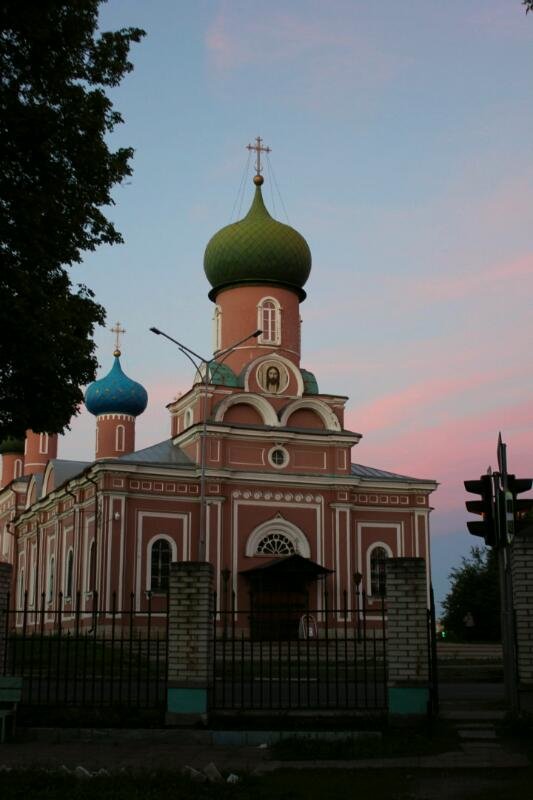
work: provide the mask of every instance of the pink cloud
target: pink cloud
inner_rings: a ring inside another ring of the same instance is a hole
[[[444,302],[467,296],[477,297],[481,294],[513,290],[512,281],[516,281],[515,288],[523,292],[526,284],[533,284],[533,252],[506,263],[496,264],[483,269],[469,270],[458,275],[434,277],[428,280],[420,279],[414,281],[408,292],[409,296],[424,300]]]
[[[364,428],[368,431],[383,430],[407,421],[419,423],[424,409],[433,409],[434,416],[443,417],[436,412],[455,395],[473,394],[476,390],[494,383],[500,384],[505,380],[519,377],[516,370],[499,367],[491,372],[480,371],[471,375],[457,377],[441,375],[411,383],[405,388],[371,400],[367,404],[350,411],[347,416],[351,419],[357,420],[355,424],[358,429]]]
[[[462,480],[476,477],[484,472],[489,465],[496,466],[496,444],[498,431],[502,431],[503,438],[509,444],[509,464],[510,470],[528,477],[533,475],[533,467],[531,455],[533,451],[533,414],[530,401],[523,401],[481,413],[474,412],[459,419],[439,420],[438,424],[420,426],[415,430],[387,434],[381,431],[374,436],[365,437],[352,453],[353,460],[416,477],[436,479],[441,485],[432,500],[437,511],[462,508],[465,496]]]

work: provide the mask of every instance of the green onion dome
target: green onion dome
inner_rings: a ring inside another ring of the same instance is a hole
[[[224,227],[213,236],[206,247],[204,258],[204,269],[212,288],[209,294],[210,299],[214,301],[219,291],[228,287],[246,284],[261,284],[280,285],[296,291],[302,300],[306,297],[303,287],[309,276],[311,268],[311,252],[305,239],[295,229],[272,218],[265,206],[260,186],[263,180],[259,175],[254,180],[256,187],[254,199],[247,215],[241,220]]]
[[[17,439],[13,437],[8,437],[1,442],[0,443],[0,454],[14,454],[12,453],[23,454],[24,452],[24,441]]]

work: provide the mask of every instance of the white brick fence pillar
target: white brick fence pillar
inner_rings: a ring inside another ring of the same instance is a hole
[[[388,703],[390,715],[422,715],[427,713],[429,700],[429,668],[426,564],[423,558],[392,558],[386,560],[387,621]]]
[[[514,608],[517,652],[518,701],[519,709],[527,711],[533,711],[533,525],[514,537],[510,550],[513,588],[513,604]]]
[[[4,666],[7,654],[6,628],[7,630],[8,597],[12,587],[12,578],[13,570],[12,565],[4,562],[0,562],[0,675],[4,670]]]
[[[208,709],[208,694],[212,680],[213,594],[213,566],[208,562],[179,562],[170,564],[169,587],[169,608],[167,710],[166,718],[167,724],[189,724],[205,717]]]

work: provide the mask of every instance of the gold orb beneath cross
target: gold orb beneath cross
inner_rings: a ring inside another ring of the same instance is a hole
[[[264,183],[264,179],[263,176],[259,175],[255,175],[253,179],[253,181],[256,186],[260,186]]]

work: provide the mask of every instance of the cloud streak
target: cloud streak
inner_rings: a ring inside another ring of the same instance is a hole
[[[394,55],[382,44],[374,40],[369,31],[364,30],[358,17],[342,3],[331,1],[326,8],[320,4],[308,7],[305,14],[292,13],[286,8],[270,7],[268,15],[257,15],[251,5],[238,3],[224,3],[209,24],[205,37],[205,47],[211,76],[218,81],[233,80],[234,76],[257,71],[284,78],[277,86],[278,95],[288,92],[295,102],[311,108],[318,108],[346,97],[346,91],[380,87],[390,82],[406,61],[405,57]]]

